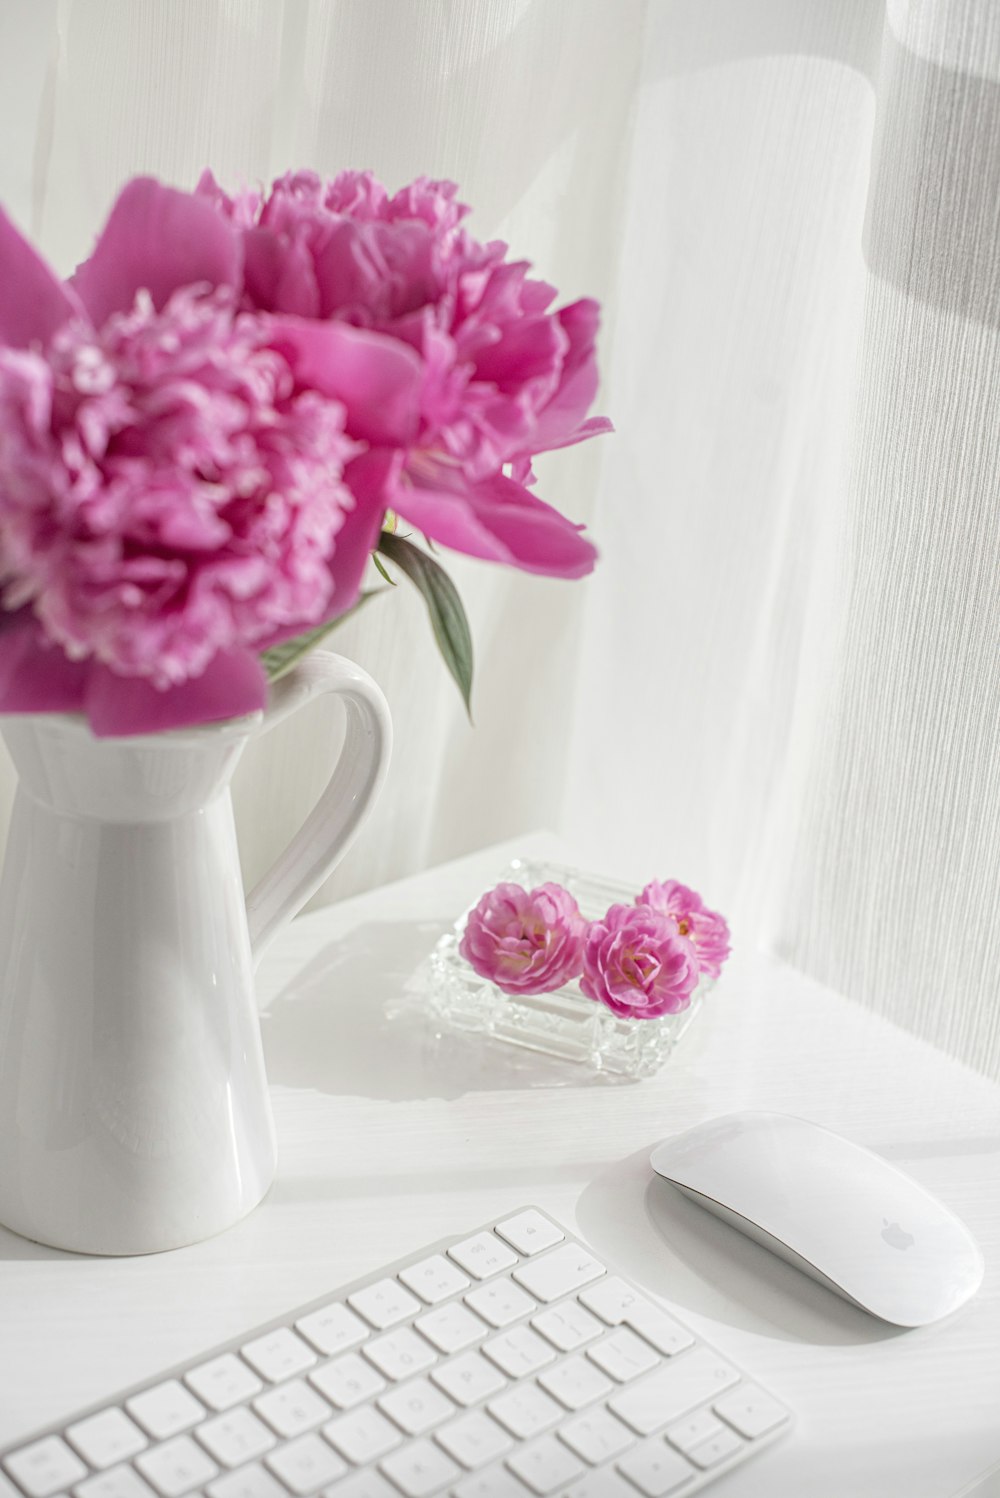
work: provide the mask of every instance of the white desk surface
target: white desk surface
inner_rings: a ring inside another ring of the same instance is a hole
[[[533,1201],[555,1215],[783,1396],[800,1416],[793,1436],[711,1490],[724,1498],[950,1498],[1000,1457],[1000,1088],[828,990],[765,957],[735,957],[704,1012],[658,1078],[611,1086],[527,1052],[470,1037],[441,1036],[401,990],[438,936],[516,852],[564,852],[552,838],[536,834],[299,919],[274,945],[259,970],[266,1052],[280,1143],[279,1176],[266,1202],[241,1225],[212,1241],[169,1254],[130,1260],[89,1259],[43,1249],[0,1229],[0,1447],[411,1251]],[[956,1210],[984,1246],[988,1273],[979,1297],[943,1324],[902,1334],[875,1322],[650,1177],[647,1154],[658,1139],[712,1115],[753,1106],[800,1113],[865,1143],[908,1170]]]

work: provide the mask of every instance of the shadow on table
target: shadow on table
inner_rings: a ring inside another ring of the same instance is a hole
[[[436,1098],[451,1100],[469,1092],[514,1089],[630,1085],[630,1079],[591,1074],[578,1066],[482,1036],[446,1030],[421,996],[405,988],[451,921],[368,922],[322,950],[269,1005],[262,1018],[266,1067],[272,1083],[333,1094],[394,1101]]]
[[[583,1190],[576,1212],[581,1232],[600,1256],[602,1252],[626,1274],[678,1306],[682,1316],[686,1310],[744,1330],[785,1341],[827,1345],[875,1343],[899,1336],[922,1338],[921,1330],[907,1332],[873,1319],[697,1205],[650,1171],[649,1155],[657,1141],[652,1139],[647,1147],[606,1169]]]

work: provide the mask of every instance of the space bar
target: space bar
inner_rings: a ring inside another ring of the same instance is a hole
[[[670,1360],[667,1366],[608,1401],[609,1407],[640,1435],[648,1435],[739,1381],[739,1373],[708,1347],[697,1347]]]

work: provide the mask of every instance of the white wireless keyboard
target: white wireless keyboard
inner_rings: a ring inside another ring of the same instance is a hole
[[[311,1498],[423,1498],[436,1493],[453,1498],[651,1498],[694,1493],[751,1457],[791,1427],[791,1414],[783,1404],[606,1265],[544,1213],[530,1206],[458,1240],[441,1244],[263,1327],[0,1454],[0,1498]]]

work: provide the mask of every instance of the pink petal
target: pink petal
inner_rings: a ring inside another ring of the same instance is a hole
[[[139,177],[129,182],[119,195],[91,257],[78,268],[71,282],[98,327],[114,312],[131,309],[137,290],[148,289],[158,310],[179,287],[197,284],[238,286],[242,271],[242,253],[239,235],[208,198],[164,186],[154,179]]]
[[[529,572],[568,578],[579,578],[592,571],[598,553],[570,521],[514,481],[501,476],[459,488],[457,479],[438,473],[438,486],[430,476],[419,476],[416,482],[397,482],[390,506],[427,536],[459,552],[512,565]]]
[[[338,617],[354,605],[359,597],[368,560],[378,540],[387,506],[384,493],[393,455],[384,451],[367,453],[349,463],[344,471],[344,480],[360,499],[353,511],[348,514],[336,536],[333,555],[327,563],[334,583],[331,606],[320,623],[328,622]],[[282,628],[258,643],[257,647],[261,652],[305,632],[300,624]]]
[[[583,299],[560,310],[556,315],[569,343],[558,389],[538,417],[537,429],[532,441],[532,451],[539,452],[566,445],[568,440],[579,440],[574,435],[596,395],[598,382],[595,342],[600,313],[599,303],[591,299]]]
[[[258,658],[247,650],[219,651],[202,675],[161,692],[143,678],[120,676],[97,664],[90,665],[84,705],[92,730],[97,737],[128,736],[158,732],[242,716],[263,708],[267,700],[267,679]]]
[[[85,663],[73,662],[57,647],[45,644],[40,626],[27,609],[0,628],[0,714],[82,711],[88,668]]]
[[[76,297],[67,289],[0,208],[0,342],[15,347],[29,347],[34,341],[47,342],[62,324],[75,315],[80,315],[81,309]]]
[[[289,317],[276,318],[274,343],[290,361],[301,383],[341,401],[347,410],[347,433],[377,446],[408,446],[417,434],[422,371],[421,361],[413,350],[392,337],[342,324],[312,322]]]

